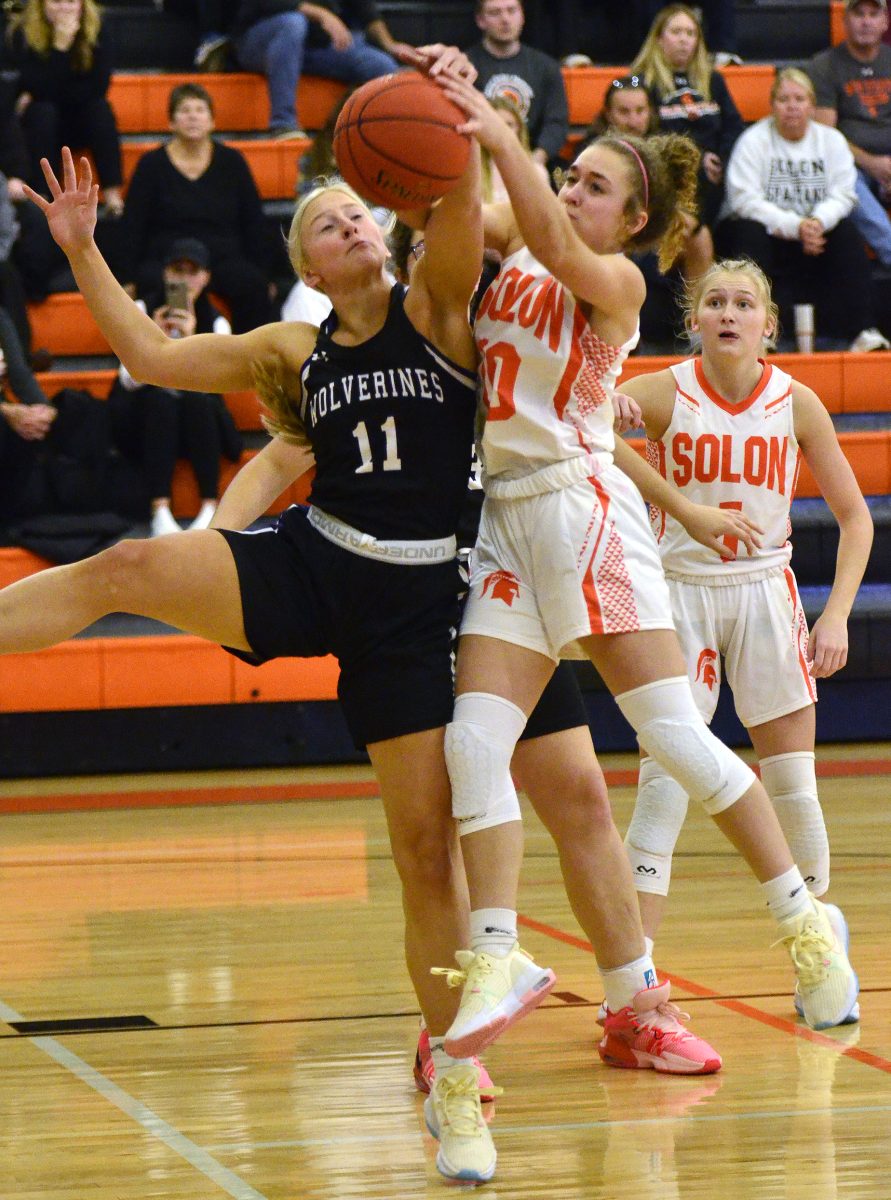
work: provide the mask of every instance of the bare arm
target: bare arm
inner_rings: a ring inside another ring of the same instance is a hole
[[[618,318],[628,324],[635,320],[645,295],[644,279],[637,267],[621,254],[595,254],[575,232],[563,206],[515,136],[501,120],[483,95],[463,80],[450,79],[445,86],[447,94],[469,114],[467,128],[491,152],[510,196],[515,219],[523,240],[537,260],[574,294],[601,313]]]
[[[723,557],[727,556],[727,538],[735,538],[746,546],[749,553],[753,553],[760,545],[759,535],[762,531],[742,513],[693,503],[657,472],[625,441],[617,439],[614,452],[615,463],[632,481],[640,492],[644,500],[671,515],[684,527],[691,537]]]
[[[234,530],[244,529],[266,512],[272,503],[297,479],[314,465],[313,453],[308,446],[299,446],[274,438],[238,472],[226,490],[215,512],[211,527]]]
[[[854,474],[840,446],[831,419],[816,394],[797,381],[793,386],[794,423],[796,435],[804,457],[823,495],[839,526],[839,543],[833,584],[824,610],[811,631],[808,652],[815,677],[829,676],[846,664],[848,648],[847,621],[868,562],[873,536],[872,519]]]
[[[131,299],[115,279],[94,241],[98,188],[93,182],[88,162],[81,160],[80,178],[76,176],[73,159],[67,147],[63,151],[63,187],[43,159],[43,165],[53,201],[48,201],[28,188],[27,195],[44,212],[55,240],[67,255],[80,290],[114,352],[134,378],[161,386],[216,392],[247,389],[253,385],[253,368],[256,361],[279,360],[291,373],[299,371],[301,357],[311,352],[315,331],[309,326],[268,325],[244,334],[222,339],[211,333],[170,340]]]

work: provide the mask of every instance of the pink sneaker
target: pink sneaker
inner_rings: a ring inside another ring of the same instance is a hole
[[[430,1051],[429,1034],[426,1028],[421,1028],[413,1071],[416,1087],[421,1093],[429,1094],[435,1078],[435,1065]],[[479,1079],[480,1099],[482,1103],[494,1102],[495,1096],[495,1086],[487,1070],[478,1057],[473,1057],[473,1062],[478,1071]]]
[[[608,1011],[604,1024],[605,1035],[597,1047],[601,1058],[607,1064],[623,1068],[640,1069],[650,1068],[663,1072],[677,1074],[710,1074],[720,1070],[723,1061],[711,1046],[685,1029],[682,1023],[690,1018],[669,1002],[670,982],[665,982],[656,987],[639,991],[632,999],[632,1004],[615,1013]]]

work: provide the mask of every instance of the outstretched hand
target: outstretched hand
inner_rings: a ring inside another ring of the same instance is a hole
[[[52,198],[48,200],[23,184],[24,195],[39,207],[46,217],[53,238],[68,256],[92,244],[97,218],[99,184],[94,183],[90,166],[86,158],[81,158],[79,177],[70,150],[67,146],[62,148],[62,170],[63,184],[60,184],[47,160],[41,158],[41,167]]]
[[[684,517],[682,523],[687,531],[696,541],[720,554],[723,559],[737,558],[741,544],[750,554],[754,554],[761,546],[762,529],[741,512],[698,504],[691,504],[689,511]]]

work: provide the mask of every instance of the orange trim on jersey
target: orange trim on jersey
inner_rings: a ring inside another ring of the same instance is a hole
[[[800,609],[799,598],[793,572],[788,566],[783,570],[793,608],[793,633]],[[798,652],[799,662],[809,695],[812,701],[816,702],[816,690],[813,678],[810,673],[807,662],[799,641],[798,646]]]
[[[792,388],[791,381],[790,385],[785,393],[776,399],[765,404],[765,413],[785,401],[791,396]]]
[[[565,410],[572,393],[572,387],[579,373],[584,357],[581,345],[581,336],[587,327],[587,323],[579,305],[576,303],[573,319],[569,354],[567,364],[554,395],[553,404],[556,415],[562,424]],[[590,450],[581,437],[581,432],[576,430],[579,442],[584,449]]]
[[[732,415],[746,411],[754,404],[764,391],[772,376],[773,367],[762,359],[757,360],[762,364],[762,375],[757,385],[750,395],[740,404],[731,404],[718,394],[712,387],[705,376],[701,359],[697,357],[694,361],[694,370],[697,382],[709,399],[724,411]]]
[[[676,394],[680,396],[692,406],[697,411],[701,410],[701,406],[698,399],[683,390],[680,386],[676,384]]]
[[[600,525],[592,554],[589,561],[589,567],[582,583],[582,588],[590,623],[591,634],[601,634],[605,633],[602,608],[596,586],[594,572],[598,549],[607,527],[607,515],[610,502],[610,496],[596,477],[590,477],[588,481],[594,489],[600,503]]]
[[[791,487],[789,493],[790,502],[794,498],[798,482],[802,457],[800,447],[796,451],[796,456]],[[789,532],[791,532],[791,511],[789,512],[788,525]]]
[[[663,479],[667,479],[666,447],[663,441],[647,438],[648,445],[652,445],[656,448],[657,460],[656,468]],[[656,535],[657,543],[661,541],[665,534],[667,518],[665,510],[656,505],[649,505],[651,512],[659,513],[659,528]]]

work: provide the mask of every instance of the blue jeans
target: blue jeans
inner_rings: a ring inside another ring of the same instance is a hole
[[[872,249],[883,266],[891,267],[891,218],[881,202],[872,190],[868,177],[858,168],[856,187],[857,204],[850,215],[852,222],[866,242]]]
[[[295,11],[271,16],[252,25],[236,43],[236,53],[243,68],[266,75],[270,104],[270,127],[274,129],[299,128],[299,120],[296,108],[296,91],[302,72],[306,72],[347,82],[361,83],[400,69],[395,60],[389,55],[368,43],[364,34],[353,31],[353,42],[348,49],[342,51],[332,48],[309,48],[305,46],[309,22],[303,14]]]

